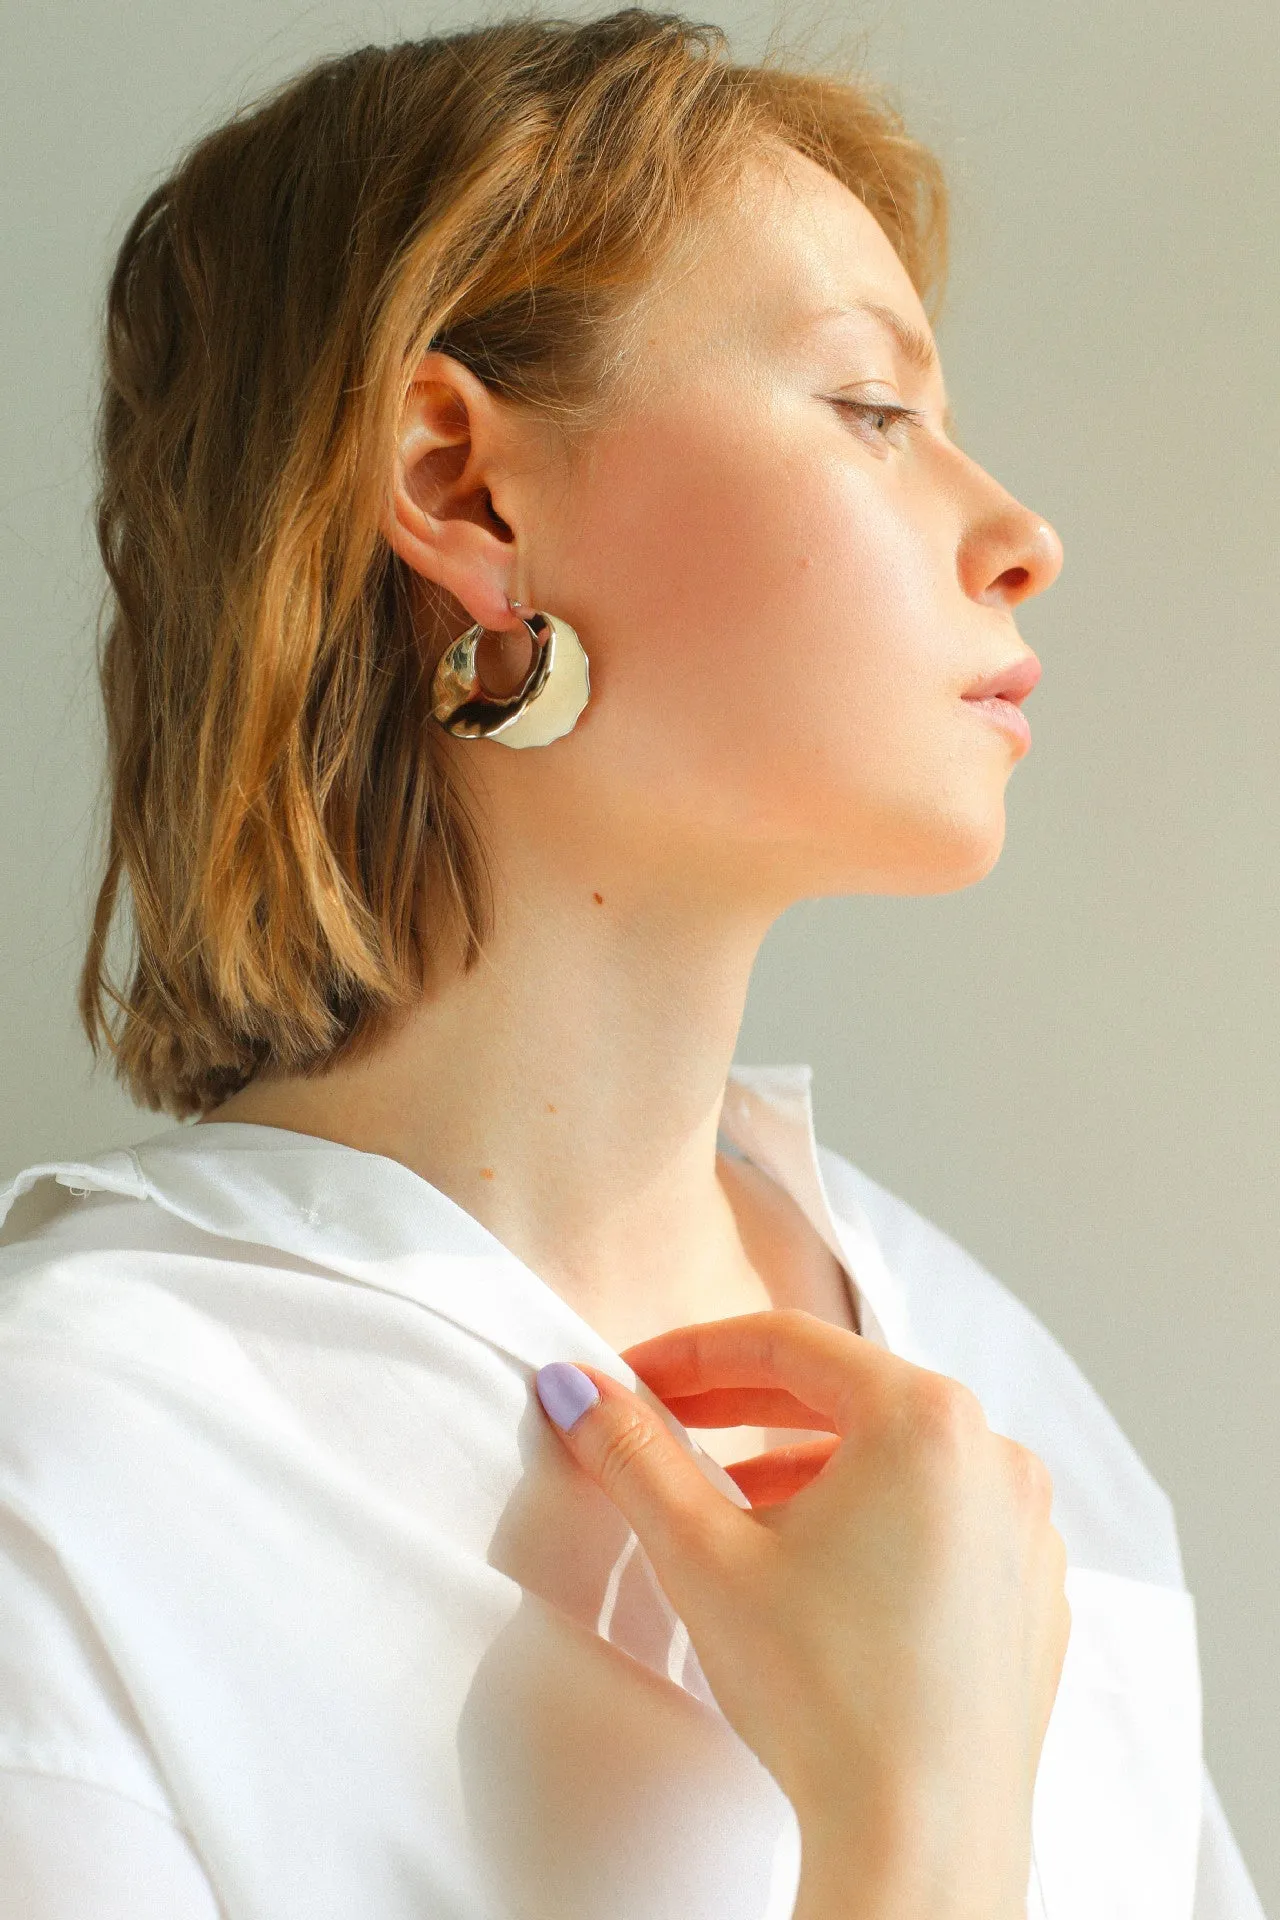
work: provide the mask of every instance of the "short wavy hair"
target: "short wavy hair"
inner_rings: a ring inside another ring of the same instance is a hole
[[[633,389],[642,295],[711,202],[778,143],[811,157],[854,191],[879,221],[927,308],[946,281],[948,201],[940,161],[909,134],[885,90],[866,80],[731,62],[723,30],[676,15],[629,7],[589,22],[519,16],[468,31],[351,51],[313,64],[196,141],[133,216],[113,265],[106,302],[95,527],[108,580],[97,644],[107,737],[104,864],[77,1001],[95,1061],[105,1049],[136,1103],[183,1118],[208,1111],[266,1068],[305,1076],[366,1045],[424,992],[427,964],[450,917],[468,970],[492,931],[492,895],[478,833],[429,708],[430,661],[452,635],[416,629],[407,573],[381,527],[399,416],[419,357],[430,348],[452,354],[498,395],[560,427],[570,448]],[[113,984],[106,951],[126,882],[132,923],[127,985]]]

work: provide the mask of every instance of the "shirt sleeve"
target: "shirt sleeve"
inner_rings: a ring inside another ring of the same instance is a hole
[[[0,1503],[0,1885],[4,1912],[32,1920],[207,1920],[220,1920],[217,1899],[172,1805],[130,1702],[55,1549],[11,1508]]]
[[[170,1819],[107,1789],[67,1777],[31,1772],[0,1764],[0,1885],[5,1888],[6,1911],[34,1920],[170,1920],[222,1920],[221,1911],[207,1879],[185,1835]]]
[[[1206,1767],[1203,1773],[1203,1813],[1193,1920],[1266,1920],[1260,1901]]]
[[[0,1500],[0,1768],[96,1786],[176,1823],[176,1815],[139,1719],[94,1625],[55,1548],[11,1506]]]

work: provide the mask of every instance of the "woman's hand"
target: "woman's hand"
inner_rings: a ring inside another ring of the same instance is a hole
[[[993,1920],[1025,1913],[1032,1790],[1069,1635],[1064,1543],[1050,1521],[1052,1481],[1037,1455],[990,1430],[977,1397],[964,1386],[804,1311],[788,1308],[688,1326],[635,1345],[622,1355],[650,1390],[686,1427],[787,1426],[831,1433],[727,1468],[754,1507],[747,1513],[719,1494],[651,1408],[608,1375],[581,1368],[601,1396],[561,1437],[633,1527],[689,1636],[723,1715],[777,1780],[798,1814],[808,1870],[859,1898],[844,1907],[817,1897],[803,1910]],[[567,1379],[560,1363],[539,1373],[539,1390]]]

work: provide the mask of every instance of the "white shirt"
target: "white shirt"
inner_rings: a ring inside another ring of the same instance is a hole
[[[550,1359],[585,1360],[649,1399],[725,1497],[747,1504],[733,1482],[569,1304],[470,1215],[398,1161],[269,1126],[182,1127],[90,1159],[29,1167],[0,1193],[0,1213],[47,1174],[71,1191],[49,1218],[0,1244],[0,1835],[0,1881],[28,1920],[630,1920],[786,1920],[799,1881],[799,1828],[781,1789],[721,1716],[684,1631],[621,1513],[570,1459],[536,1403],[533,1372]],[[1169,1501],[1072,1361],[1024,1306],[942,1232],[814,1137],[808,1067],[734,1067],[725,1093],[720,1138],[791,1193],[841,1263],[863,1335],[973,1387],[993,1427],[1040,1452],[1055,1479],[1054,1521],[1068,1546],[1072,1635],[1035,1786],[1030,1920],[1261,1920],[1261,1909],[1202,1761],[1197,1635]]]

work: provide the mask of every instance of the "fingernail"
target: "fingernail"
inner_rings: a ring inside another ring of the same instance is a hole
[[[552,1362],[540,1368],[535,1375],[535,1382],[541,1403],[552,1421],[562,1430],[570,1429],[585,1412],[600,1400],[599,1390],[586,1374],[570,1362]]]

